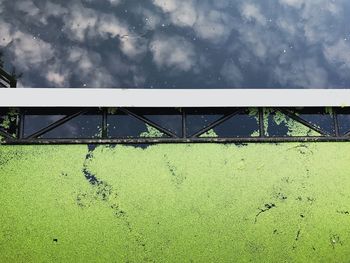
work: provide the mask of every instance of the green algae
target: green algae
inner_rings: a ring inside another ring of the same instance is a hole
[[[0,128],[2,128],[6,130],[8,130],[13,122],[16,122],[18,114],[18,110],[14,108],[10,108],[7,113],[3,117],[1,122],[0,123]]]
[[[4,131],[9,131],[11,127],[15,123],[16,123],[18,115],[18,110],[14,108],[9,108],[5,114],[6,115],[0,116],[0,128],[6,130]],[[4,138],[4,137],[0,135],[0,143],[3,142]],[[15,134],[13,134],[11,135],[15,136]]]
[[[274,123],[278,126],[283,126],[287,128],[287,132],[286,135],[289,136],[296,137],[301,136],[306,136],[310,137],[315,136],[321,136],[321,134],[314,130],[306,126],[301,123],[296,121],[291,118],[288,117],[284,114],[279,111],[274,111],[273,109],[267,108],[263,108],[264,114],[264,128],[265,136],[269,136],[269,118],[272,114]],[[298,115],[297,112],[296,115]]]
[[[326,114],[330,114],[328,115],[333,116],[334,111],[332,107],[326,107],[325,110]]]
[[[248,108],[248,114],[249,116],[254,118],[256,121],[257,125],[259,125],[259,109],[257,108]],[[254,137],[259,137],[260,135],[260,131],[258,130],[256,130],[249,136]]]
[[[259,108],[248,108],[248,115],[255,118],[258,122],[259,119]]]
[[[260,131],[258,130],[255,131],[249,136],[254,137],[259,137],[260,135]]]
[[[118,108],[107,108],[107,113],[111,115],[113,115],[117,114],[118,110]]]
[[[164,137],[165,134],[160,131],[157,129],[147,124],[146,125],[147,131],[144,132],[140,134],[140,137],[143,138],[159,138]]]
[[[257,108],[248,108],[247,111],[243,112],[246,114],[250,117],[255,119],[258,128],[259,122],[259,109]],[[220,137],[216,131],[215,128],[213,128],[198,137],[203,138],[216,138]],[[258,129],[257,129],[250,134],[250,137],[259,137],[260,135],[260,133]],[[233,128],[244,129],[244,127],[231,127]],[[235,115],[234,117],[231,118],[235,118]]]
[[[219,137],[215,131],[213,130],[215,129],[212,129],[208,131],[200,136],[200,138],[215,138]]]
[[[250,144],[244,146],[209,144],[184,144],[151,146],[145,149],[128,146],[107,147],[103,146],[88,150],[86,146],[0,146],[0,203],[2,209],[0,215],[0,262],[260,262],[346,262],[350,257],[350,194],[350,143],[286,143],[282,144]]]

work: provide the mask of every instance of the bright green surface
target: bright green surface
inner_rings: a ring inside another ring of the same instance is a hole
[[[152,146],[145,149],[121,146],[112,149],[102,145],[88,155],[87,146],[0,146],[0,262],[260,262],[350,262],[350,143],[319,143],[307,144],[287,143],[278,145],[260,144],[251,144],[247,146],[203,145],[164,145]],[[89,181],[85,176],[96,176],[96,181]]]

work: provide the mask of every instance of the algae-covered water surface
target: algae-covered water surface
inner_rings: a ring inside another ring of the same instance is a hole
[[[277,144],[220,145],[216,144],[194,144],[158,145],[146,147],[126,146],[0,146],[0,262],[327,262],[350,262],[350,143],[284,143]]]

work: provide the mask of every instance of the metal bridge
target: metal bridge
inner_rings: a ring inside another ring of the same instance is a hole
[[[346,108],[130,108],[121,107],[117,108],[27,108],[8,109],[1,108],[0,112],[0,134],[3,138],[3,144],[141,144],[164,143],[234,143],[257,142],[299,142],[314,141],[319,142],[328,141],[350,141],[350,110]],[[5,120],[7,124],[5,128],[2,124]]]
[[[318,142],[341,141],[350,141],[350,109],[339,105],[350,102],[350,90],[181,90],[118,90],[67,89],[63,90],[51,89],[7,89],[16,86],[16,78],[0,69],[0,107],[0,137],[3,144],[141,144],[164,143],[235,143],[258,142],[301,142],[314,141]],[[17,108],[8,108],[13,105]]]

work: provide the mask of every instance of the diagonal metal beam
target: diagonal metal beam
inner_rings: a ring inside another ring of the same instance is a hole
[[[239,109],[235,111],[232,113],[228,114],[204,128],[189,137],[194,138],[199,137],[201,135],[216,127],[234,116],[237,115],[243,111],[243,108],[239,108]]]
[[[0,73],[2,76],[10,81],[13,77],[14,76],[12,76],[4,70],[1,68],[0,69]]]
[[[0,128],[0,135],[5,137],[6,138],[10,139],[14,139],[14,138],[11,134]]]
[[[1,74],[0,72],[0,79],[1,81],[6,83],[9,84],[10,84],[10,80],[6,78],[2,75]]]
[[[174,138],[178,138],[178,136],[174,133],[170,131],[169,130],[162,127],[150,120],[129,110],[125,108],[119,108],[119,110],[120,110],[126,114],[132,116],[145,123],[157,129],[167,135]]]
[[[42,135],[46,133],[71,120],[80,115],[81,115],[85,114],[88,110],[89,109],[85,109],[72,114],[67,116],[57,121],[46,127],[31,135],[27,137],[26,138],[26,139],[30,139],[37,138]]]
[[[277,108],[277,110],[282,112],[282,113],[286,115],[292,119],[300,123],[317,132],[321,134],[321,135],[328,136],[332,135],[322,129],[305,120],[298,116],[296,114],[282,108]]]
[[[10,87],[16,87],[17,83],[16,77],[15,79],[12,75],[11,75],[5,71],[1,68],[0,69],[0,78],[5,81],[5,82],[9,84]]]

